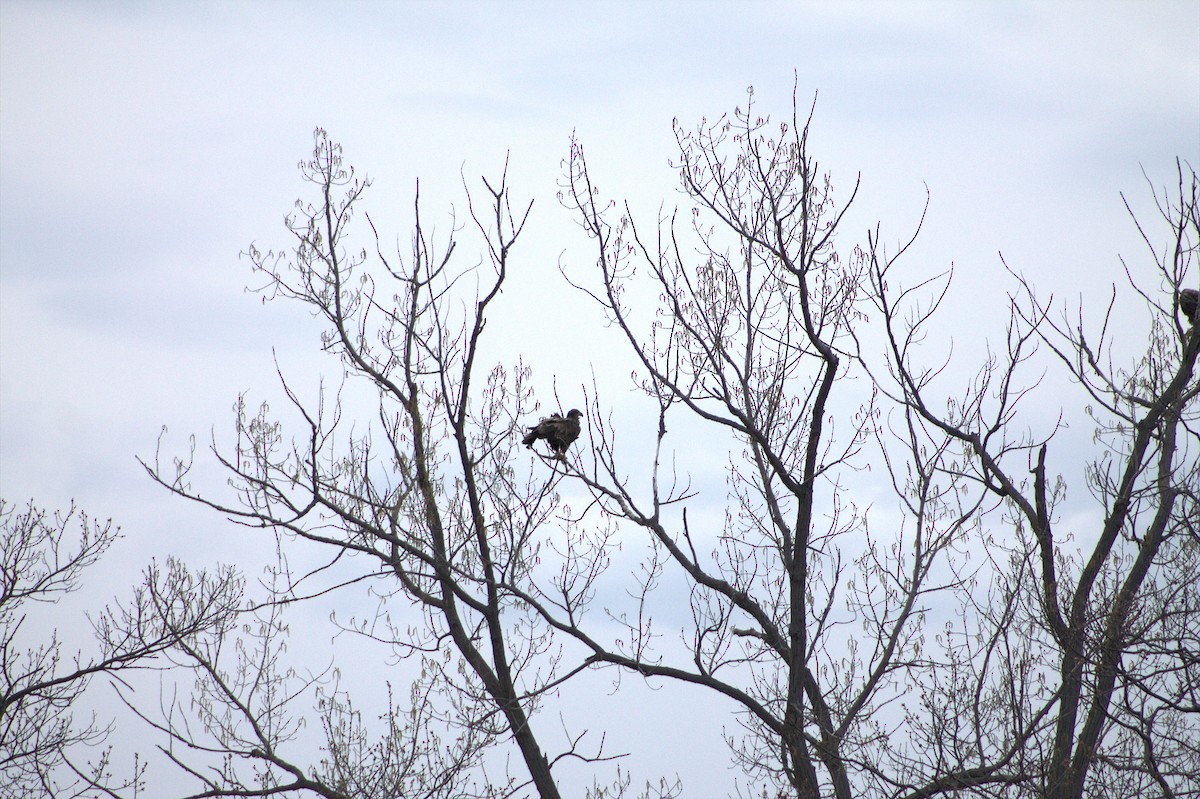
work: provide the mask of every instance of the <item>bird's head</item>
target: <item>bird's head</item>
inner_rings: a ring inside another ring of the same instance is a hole
[[[1183,289],[1179,292],[1178,301],[1179,307],[1187,321],[1192,321],[1196,320],[1200,309],[1200,291],[1193,289]]]
[[[567,414],[567,418],[572,419],[577,419],[581,417],[582,413],[577,409],[571,409]]]

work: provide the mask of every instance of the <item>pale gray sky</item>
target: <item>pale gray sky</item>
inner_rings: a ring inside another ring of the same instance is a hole
[[[591,250],[554,196],[572,130],[582,139],[603,190],[648,216],[676,203],[671,118],[690,126],[741,105],[751,83],[761,112],[787,117],[794,78],[802,104],[819,91],[812,150],[845,194],[861,172],[862,191],[848,231],[855,236],[880,219],[887,239],[896,241],[915,225],[928,186],[932,202],[916,258],[938,271],[955,262],[963,298],[1002,291],[998,252],[1048,292],[1102,304],[1122,276],[1117,256],[1143,256],[1118,193],[1145,207],[1149,198],[1142,168],[1158,186],[1173,179],[1175,157],[1200,162],[1200,3],[1184,2],[772,3],[166,3],[4,2],[0,3],[0,495],[56,507],[74,499],[96,515],[115,517],[127,535],[98,580],[108,596],[127,585],[151,555],[178,554],[198,563],[241,552],[242,533],[154,488],[133,457],[151,454],[161,426],[169,425],[174,446],[229,425],[236,394],[277,396],[271,349],[302,376],[333,368],[315,355],[316,333],[307,316],[242,292],[251,277],[240,250],[286,243],[280,220],[303,189],[296,169],[318,124],[345,145],[348,159],[377,181],[367,206],[402,234],[417,176],[432,220],[461,200],[461,175],[495,174],[509,152],[513,194],[535,200],[533,221],[521,244],[505,335],[535,368],[540,385],[573,388],[613,366],[606,348],[596,345],[599,316],[560,282],[557,263],[587,265]],[[700,784],[728,786],[716,730],[673,770]],[[972,332],[999,334],[998,309],[963,315]]]

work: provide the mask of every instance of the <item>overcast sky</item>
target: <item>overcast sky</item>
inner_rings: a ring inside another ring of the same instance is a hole
[[[787,117],[794,80],[803,105],[819,92],[812,139],[813,153],[845,194],[861,174],[862,188],[845,248],[878,219],[888,240],[900,239],[917,222],[928,186],[932,203],[916,256],[938,271],[954,262],[962,296],[995,297],[1003,278],[999,254],[1048,293],[1102,304],[1122,277],[1118,255],[1144,257],[1119,193],[1141,208],[1150,200],[1144,173],[1159,187],[1173,179],[1176,157],[1200,163],[1200,2],[798,3],[196,3],[4,2],[0,2],[0,495],[58,508],[71,501],[123,525],[126,536],[98,581],[111,595],[153,556],[179,554],[197,563],[238,552],[241,533],[153,487],[133,458],[150,455],[165,424],[176,452],[190,435],[228,426],[236,394],[275,396],[273,346],[282,363],[313,377],[334,364],[315,358],[316,330],[304,312],[259,302],[242,250],[286,244],[281,219],[304,190],[295,165],[309,154],[316,125],[345,145],[347,158],[376,181],[367,207],[400,235],[420,176],[426,216],[448,227],[446,211],[461,200],[462,176],[496,175],[507,154],[513,196],[534,200],[533,221],[518,251],[505,334],[534,366],[540,386],[577,387],[613,363],[598,335],[599,316],[562,284],[557,265],[589,263],[587,243],[554,197],[572,130],[583,141],[600,188],[649,216],[676,203],[671,120],[690,126],[744,104],[751,83],[761,112]],[[680,775],[728,785],[723,767],[698,756]],[[964,340],[1001,330],[1002,307],[962,331]]]

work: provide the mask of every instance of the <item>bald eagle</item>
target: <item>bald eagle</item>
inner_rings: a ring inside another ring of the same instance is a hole
[[[532,448],[534,443],[540,439],[547,441],[552,451],[559,457],[563,457],[570,444],[576,440],[580,434],[580,419],[582,415],[578,409],[571,409],[565,417],[555,414],[542,419],[537,425],[530,427],[522,442],[527,448]]]
[[[1193,289],[1182,289],[1179,293],[1179,307],[1186,320],[1194,324],[1200,320],[1197,313],[1200,308],[1200,291]]]

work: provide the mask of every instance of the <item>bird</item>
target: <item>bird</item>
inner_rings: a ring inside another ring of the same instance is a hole
[[[1179,307],[1185,318],[1190,322],[1194,324],[1200,320],[1197,313],[1200,308],[1200,292],[1195,289],[1182,289],[1179,293]]]
[[[580,420],[582,413],[576,409],[571,409],[564,417],[558,414],[554,414],[539,421],[537,425],[530,427],[522,442],[526,447],[532,449],[535,442],[540,439],[545,441],[549,444],[551,449],[559,458],[563,458],[568,448],[580,435]]]

